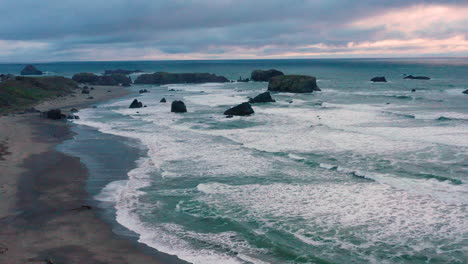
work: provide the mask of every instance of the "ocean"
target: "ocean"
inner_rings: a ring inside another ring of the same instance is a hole
[[[102,73],[106,69],[138,69],[148,72],[160,71],[177,72],[210,72],[233,79],[250,77],[251,70],[275,68],[289,74],[305,74],[315,76],[322,91],[309,94],[271,93],[276,103],[253,104],[254,116],[225,118],[223,111],[267,90],[266,82],[161,85],[133,85],[133,95],[80,111],[73,129],[77,136],[58,147],[63,151],[80,157],[90,170],[88,189],[92,200],[105,211],[106,217],[117,221],[116,231],[154,248],[194,263],[467,263],[468,252],[468,96],[462,93],[468,86],[468,58],[436,59],[348,59],[125,62],[82,62],[35,64],[49,75],[69,76],[78,72]],[[174,100],[184,100],[189,112],[182,114],[170,113],[170,103]],[[18,73],[24,65],[2,64],[0,72]],[[430,76],[432,80],[402,80],[405,74]],[[148,107],[139,109],[127,108],[135,97]],[[385,75],[388,83],[370,83],[370,78]],[[138,95],[138,90],[144,88],[151,92]],[[164,97],[169,101],[165,104],[158,101]]]

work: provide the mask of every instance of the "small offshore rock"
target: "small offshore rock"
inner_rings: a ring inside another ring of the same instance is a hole
[[[167,102],[165,98],[163,98],[159,101],[162,103],[166,103]]]
[[[173,101],[171,107],[171,112],[179,113],[183,113],[187,112],[187,109],[185,103],[182,101],[175,100],[177,101]]]
[[[131,104],[130,104],[129,108],[142,108],[143,106],[142,102],[141,102],[136,99],[135,98]]]
[[[276,102],[271,96],[270,92],[267,91],[267,92],[262,93],[254,97],[249,99],[249,103],[261,103]]]
[[[370,80],[373,82],[387,82],[386,78],[382,76],[380,77],[375,77]]]
[[[462,92],[464,94],[468,94],[468,89]]]
[[[42,71],[38,70],[35,66],[31,65],[26,65],[21,72],[21,75],[42,75],[43,73]]]
[[[225,111],[224,114],[225,115],[230,116],[228,115],[245,116],[253,114],[254,114],[254,111],[251,106],[250,103],[246,102],[231,108]]]
[[[404,78],[404,79],[408,79],[419,80],[430,80],[430,78],[426,76],[417,76],[409,75],[405,77]]]

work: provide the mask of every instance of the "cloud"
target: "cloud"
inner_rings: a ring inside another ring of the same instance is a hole
[[[1,0],[3,10],[9,10],[0,17],[0,40],[5,51],[0,51],[0,61],[123,60],[155,59],[266,58],[359,56],[432,55],[468,56],[466,41],[468,4],[459,1],[385,0],[378,1],[370,0],[353,1],[339,0],[255,0],[114,0],[98,1],[84,0],[80,1],[66,0],[23,0],[11,1]]]

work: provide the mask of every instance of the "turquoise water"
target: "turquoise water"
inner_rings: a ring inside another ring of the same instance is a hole
[[[105,69],[118,68],[179,72],[214,72],[235,80],[240,76],[247,77],[255,68],[275,68],[288,73],[316,75],[321,92],[309,94],[273,93],[276,103],[254,105],[255,115],[248,117],[225,118],[222,114],[224,110],[266,90],[267,83],[232,83],[220,84],[145,86],[151,92],[106,103],[97,108],[80,111],[77,131],[85,136],[77,137],[82,149],[101,149],[108,156],[114,154],[116,159],[84,159],[85,163],[98,162],[103,168],[122,162],[115,174],[115,179],[107,178],[93,189],[94,198],[105,207],[113,208],[117,222],[135,233],[140,242],[194,263],[466,263],[468,244],[468,122],[468,95],[461,94],[468,84],[468,59],[413,59],[383,60],[310,60],[80,63],[44,64],[39,68],[65,76],[80,71],[101,72]],[[184,100],[189,112],[185,114],[170,113],[170,104],[159,104],[161,97]],[[431,76],[431,81],[403,80],[403,74]],[[127,109],[132,99],[136,97],[149,107],[139,109]],[[373,76],[387,76],[388,83],[369,83]],[[119,137],[97,140],[102,145],[91,144],[90,138],[106,138],[105,134]],[[140,148],[125,151],[125,144]],[[99,130],[102,136],[95,136],[89,130]],[[133,86],[136,91],[144,86]]]

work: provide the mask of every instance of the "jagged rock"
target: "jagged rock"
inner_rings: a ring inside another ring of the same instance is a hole
[[[387,82],[386,78],[382,76],[383,77],[375,77],[370,80],[373,82]]]
[[[141,108],[143,107],[143,103],[138,101],[137,99],[133,99],[135,100],[130,104],[129,108]]]
[[[127,70],[121,69],[118,69],[114,70],[105,70],[105,75],[116,74],[120,74],[127,75],[135,73],[139,73],[143,71],[139,70]]]
[[[218,76],[214,74],[206,73],[173,73],[161,72],[157,72],[152,74],[142,74],[135,80],[134,84],[157,84],[161,85],[166,84],[194,83],[209,83],[218,82],[222,83],[225,82],[229,82],[229,80],[223,76]]]
[[[167,102],[165,98],[163,98],[159,101],[162,103],[166,103]]]
[[[146,89],[143,89],[139,90],[140,95],[141,94],[144,93],[148,93],[148,90]]]
[[[21,75],[42,75],[43,73],[42,71],[38,70],[35,66],[31,65],[26,65],[21,72]]]
[[[269,82],[271,78],[278,76],[284,75],[284,73],[280,71],[273,69],[269,69],[271,70],[254,70],[251,74],[251,78],[253,81],[262,82]]]
[[[462,92],[464,94],[468,94],[468,89]]]
[[[231,108],[225,111],[224,114],[225,115],[229,116],[230,115],[241,116],[245,116],[250,115],[254,113],[254,111],[251,106],[250,103],[246,102]]]
[[[283,92],[298,93],[310,93],[314,91],[322,91],[318,87],[316,83],[316,78],[311,76],[303,75],[282,75],[271,78],[268,85],[268,90],[271,91]]]
[[[175,100],[177,101],[173,101],[171,107],[171,112],[179,113],[183,113],[187,112],[187,109],[185,103],[182,101]]]
[[[57,120],[58,120],[62,119],[66,117],[66,115],[62,114],[60,109],[52,109],[46,112],[46,117],[50,119]]]
[[[262,93],[254,97],[249,99],[249,103],[263,103],[272,102],[276,102],[271,96],[270,92],[267,91],[267,92]]]
[[[403,78],[406,79],[410,79],[425,80],[430,80],[430,78],[425,76],[417,76],[409,75]]]

